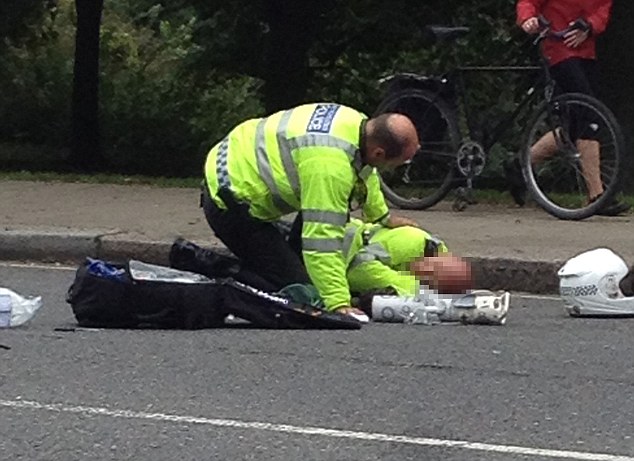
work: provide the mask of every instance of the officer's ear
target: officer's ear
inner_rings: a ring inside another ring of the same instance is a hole
[[[376,166],[382,163],[386,160],[386,154],[385,149],[377,145],[372,146],[368,146],[367,157],[367,163],[372,166]]]

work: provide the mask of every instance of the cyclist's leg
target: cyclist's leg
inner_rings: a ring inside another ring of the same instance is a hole
[[[550,68],[551,75],[556,84],[556,94],[575,92],[592,95],[592,88],[589,80],[585,75],[581,64],[577,58],[571,58],[554,65]],[[558,148],[555,133],[549,132],[536,142],[531,149],[531,163],[534,165],[538,164],[551,157],[555,154]]]
[[[582,64],[584,67],[584,71],[589,83],[593,95],[596,97],[600,94],[599,86],[600,78],[600,69],[596,60],[584,60]],[[597,214],[609,216],[616,216],[630,209],[630,205],[615,198]],[[595,148],[600,149],[600,145]],[[598,156],[600,159],[600,152]],[[600,174],[600,167],[599,169],[599,176]]]
[[[549,158],[556,153],[557,149],[557,143],[554,132],[548,132],[537,141],[531,148],[531,165],[537,165]]]
[[[600,165],[600,146],[596,138],[593,127],[597,123],[582,113],[573,114],[571,138],[574,139],[579,152],[582,172],[586,184],[589,201],[593,201],[604,192],[601,176]],[[581,93],[594,97],[598,82],[597,63],[595,59],[570,58],[552,67],[551,73],[560,91],[567,93]]]
[[[579,139],[575,142],[580,154],[580,160],[583,176],[586,183],[589,202],[592,202],[604,192],[601,176],[600,167],[600,146],[598,141],[590,139]]]

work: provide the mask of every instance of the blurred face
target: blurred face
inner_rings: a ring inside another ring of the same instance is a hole
[[[410,271],[424,283],[442,293],[464,293],[465,291],[473,288],[473,279],[470,264],[461,258],[448,254],[444,254],[436,256],[427,257],[413,262],[410,266]]]

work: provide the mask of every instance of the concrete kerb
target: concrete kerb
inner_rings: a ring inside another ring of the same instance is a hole
[[[557,272],[564,262],[554,261],[533,261],[499,258],[468,258],[472,265],[477,288],[485,288],[493,290],[504,290],[537,294],[558,294],[558,282]]]
[[[45,231],[16,230],[0,230],[0,260],[19,260],[45,262],[63,262],[61,263],[80,261],[88,255],[95,255],[99,244],[99,239],[102,234],[94,231],[49,230]]]
[[[34,231],[0,230],[0,260],[76,264],[80,264],[87,256],[110,261],[123,261],[129,259],[136,259],[153,264],[168,265],[172,241],[154,241],[128,240],[122,235],[112,238],[117,232],[79,231]],[[558,286],[557,271],[563,263],[559,261],[532,261],[503,258],[488,258],[470,257],[477,287],[495,290],[503,290],[541,294],[553,294],[557,292]],[[212,245],[212,249],[226,255],[231,253],[222,245]]]

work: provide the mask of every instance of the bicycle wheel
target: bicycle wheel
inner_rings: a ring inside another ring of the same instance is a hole
[[[454,112],[445,101],[431,91],[409,88],[392,94],[382,101],[374,115],[389,112],[394,112],[406,115],[411,119],[417,128],[421,149],[409,163],[388,172],[381,172],[382,187],[385,197],[393,204],[404,209],[424,209],[432,206],[444,198],[452,188],[455,172],[456,156],[460,142],[460,135]]]
[[[558,96],[551,101],[542,103],[529,124],[521,160],[522,171],[529,191],[538,205],[555,217],[566,220],[581,220],[593,215],[610,202],[619,188],[623,172],[624,143],[619,125],[611,111],[597,99],[583,94],[569,93]],[[602,193],[596,200],[589,202],[590,195],[595,195]],[[530,150],[535,158],[541,153],[541,160],[533,161]]]

